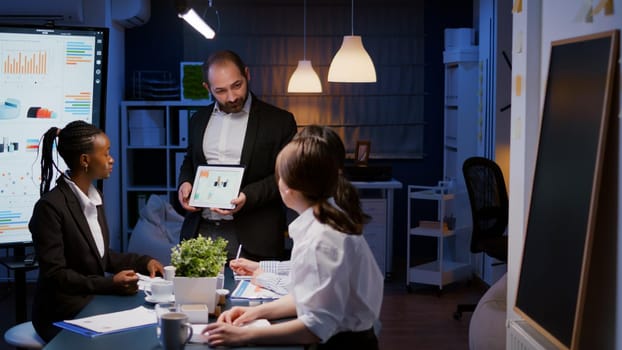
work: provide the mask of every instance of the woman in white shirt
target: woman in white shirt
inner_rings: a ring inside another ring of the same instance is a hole
[[[307,137],[292,141],[279,154],[276,164],[279,191],[285,204],[300,214],[289,226],[289,233],[294,242],[292,253],[290,293],[279,300],[253,307],[235,307],[221,314],[217,322],[207,326],[205,332],[211,346],[254,344],[318,344],[318,349],[341,349],[345,348],[378,349],[378,343],[372,328],[374,322],[379,316],[383,293],[383,277],[371,252],[362,234],[362,225],[356,223],[336,205],[332,198],[337,190],[340,165],[327,142],[318,137]],[[259,318],[278,319],[296,317],[264,328],[243,328],[239,326]]]
[[[339,175],[337,189],[334,198],[338,206],[349,215],[353,222],[362,226],[368,222],[370,217],[363,212],[358,194],[358,190],[343,176],[342,172],[345,164],[346,152],[340,137],[333,129],[327,127],[316,125],[309,125],[300,131],[294,138],[294,140],[305,138],[318,138],[326,142],[331,149],[331,154],[339,164]],[[290,261],[281,261],[269,260],[257,262],[243,258],[230,260],[230,267],[236,274],[246,276],[252,276],[253,283],[267,289],[282,295],[287,295],[290,282],[289,276],[290,268]]]

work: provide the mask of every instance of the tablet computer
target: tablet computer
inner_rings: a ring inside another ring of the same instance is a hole
[[[244,170],[243,166],[214,166],[206,165],[204,166],[199,166],[196,173],[189,202],[190,205],[196,207],[203,207],[229,209],[236,207],[229,202],[238,197]]]

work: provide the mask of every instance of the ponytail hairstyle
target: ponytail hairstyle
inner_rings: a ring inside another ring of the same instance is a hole
[[[53,149],[56,140],[58,154],[59,154],[72,172],[80,167],[80,156],[83,154],[90,154],[94,149],[94,140],[96,135],[105,133],[102,130],[82,120],[69,122],[63,129],[52,127],[46,131],[42,138],[40,151],[41,155],[41,173],[40,196],[48,192],[52,183],[55,169],[62,173],[54,161]]]
[[[349,214],[335,207],[328,202],[329,198],[334,196],[338,186],[340,165],[332,154],[333,150],[326,141],[319,137],[299,137],[284,147],[277,158],[275,171],[277,179],[281,179],[289,188],[299,191],[305,198],[317,207],[314,211],[314,216],[322,223],[327,224],[336,230],[348,234],[360,235],[362,231],[362,225],[356,223],[350,218]]]
[[[325,141],[330,149],[331,156],[334,157],[339,167],[339,174],[336,192],[335,191],[334,199],[337,205],[348,214],[354,223],[361,226],[369,222],[370,216],[363,212],[359,196],[358,191],[343,175],[343,168],[345,163],[346,153],[345,147],[339,135],[332,128],[316,125],[309,125],[302,129],[294,138],[294,140],[312,137],[316,137]]]

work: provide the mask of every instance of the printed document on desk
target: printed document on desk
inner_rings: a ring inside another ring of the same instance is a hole
[[[115,333],[124,331],[153,325],[157,322],[154,310],[140,306],[133,309],[117,312],[98,315],[71,320],[67,320],[60,322],[55,322],[54,325],[86,336],[93,337],[101,335]]]
[[[278,299],[282,296],[277,293],[261,287],[254,284],[249,280],[240,280],[237,286],[233,292],[230,298],[237,299],[262,300],[273,300]]]

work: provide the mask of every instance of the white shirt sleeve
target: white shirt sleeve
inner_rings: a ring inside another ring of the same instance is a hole
[[[268,272],[264,272],[255,277],[256,284],[264,288],[272,291],[281,295],[285,295],[288,293],[289,277]]]
[[[284,261],[280,261],[269,260],[265,261],[259,261],[259,267],[265,272],[286,276],[289,275],[290,267],[290,260]]]

